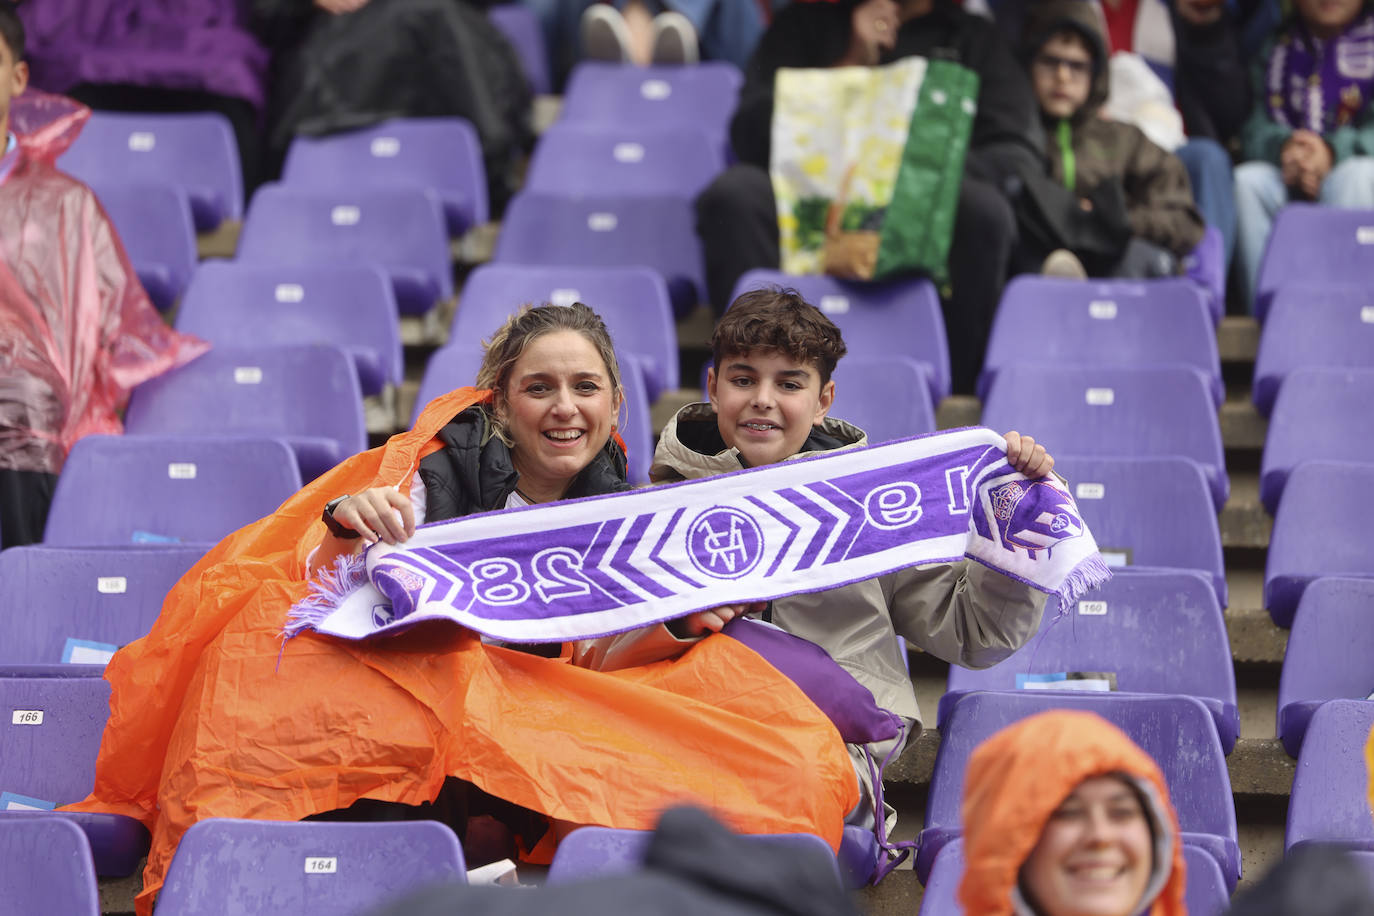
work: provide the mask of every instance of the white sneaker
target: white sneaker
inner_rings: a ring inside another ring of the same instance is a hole
[[[596,3],[586,9],[580,22],[582,51],[583,58],[621,63],[632,63],[631,38],[625,20],[618,10],[608,4]]]
[[[699,51],[697,34],[691,22],[682,14],[671,11],[666,11],[654,17],[653,22],[652,63],[657,64],[696,64],[699,60]]]

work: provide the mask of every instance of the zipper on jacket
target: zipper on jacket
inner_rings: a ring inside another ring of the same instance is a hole
[[[1058,122],[1057,139],[1062,159],[1064,183],[1069,190],[1075,190],[1076,182],[1076,162],[1072,142],[1072,127],[1069,119],[1063,119]]]

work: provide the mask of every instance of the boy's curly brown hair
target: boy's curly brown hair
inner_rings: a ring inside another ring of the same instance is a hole
[[[736,298],[716,326],[710,342],[715,366],[721,366],[727,356],[745,355],[757,350],[775,352],[800,362],[815,364],[822,385],[828,382],[837,363],[847,350],[839,330],[829,318],[794,289],[773,286],[746,292]]]

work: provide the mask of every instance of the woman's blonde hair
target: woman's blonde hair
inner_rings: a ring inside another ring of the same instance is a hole
[[[561,331],[578,332],[594,346],[606,367],[613,396],[623,406],[624,395],[619,368],[610,334],[601,317],[587,305],[577,302],[569,306],[559,306],[546,303],[538,306],[526,305],[508,319],[484,344],[484,358],[475,381],[477,388],[491,388],[498,399],[505,397],[514,366],[531,342],[546,334]],[[489,410],[490,432],[508,446],[514,445],[498,410]]]

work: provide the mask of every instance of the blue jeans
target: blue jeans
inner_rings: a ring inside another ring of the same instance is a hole
[[[1235,168],[1235,196],[1238,220],[1237,249],[1244,300],[1252,312],[1260,264],[1276,214],[1290,199],[1278,165],[1263,161],[1249,161]],[[1322,184],[1318,200],[1323,205],[1355,209],[1374,209],[1374,157],[1356,156],[1345,160],[1334,167]]]
[[[1230,156],[1220,144],[1210,138],[1192,138],[1174,152],[1187,170],[1197,206],[1207,225],[1215,227],[1221,234],[1225,260],[1223,267],[1229,266],[1235,248],[1237,215],[1236,210],[1235,187]]]

